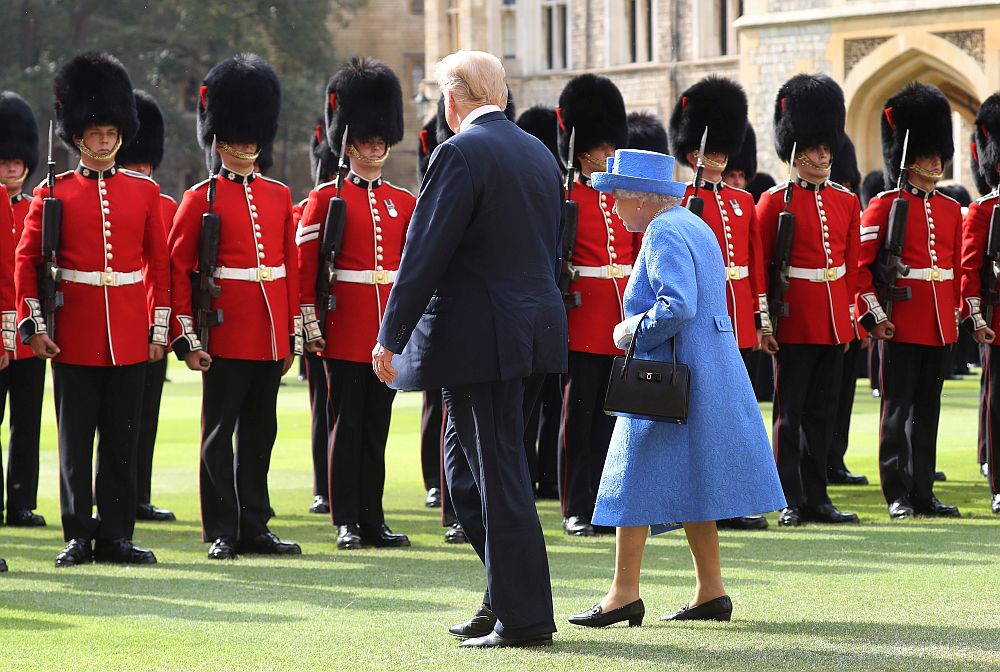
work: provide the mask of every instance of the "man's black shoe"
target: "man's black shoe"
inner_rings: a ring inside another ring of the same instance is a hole
[[[384,524],[377,526],[360,525],[360,534],[361,540],[364,545],[381,548],[396,547],[410,547],[410,542],[408,538],[405,534],[394,533]]]
[[[353,550],[362,548],[362,543],[359,526],[356,524],[348,524],[344,525],[339,525],[336,541],[337,548],[341,550]]]
[[[779,526],[800,526],[802,523],[802,515],[800,507],[792,506],[781,510],[778,521]]]
[[[453,544],[461,544],[468,543],[468,539],[461,524],[459,523],[453,523],[444,534],[444,539],[446,543]]]
[[[856,475],[845,469],[839,469],[837,470],[832,470],[828,472],[828,481],[830,484],[860,486],[869,484],[868,478],[863,475]]]
[[[992,499],[991,506],[992,513],[995,514],[1000,515],[1000,494],[996,494]]]
[[[889,517],[894,520],[900,520],[913,517],[916,514],[908,499],[899,499],[894,501],[889,505],[888,510]]]
[[[763,530],[768,528],[768,520],[763,516],[742,516],[740,517],[725,519],[717,521],[717,527],[724,528],[742,530]]]
[[[541,636],[533,638],[521,639],[511,639],[503,637],[495,632],[491,632],[485,636],[467,639],[460,644],[460,648],[526,648],[552,645],[552,638],[551,634]]]
[[[676,613],[661,617],[661,621],[698,620],[730,621],[733,609],[733,604],[728,594],[709,601],[695,607],[691,607],[687,604],[683,605]]]
[[[8,510],[6,518],[6,525],[14,527],[43,527],[47,525],[44,517],[27,509],[18,509],[16,510]]]
[[[957,506],[946,505],[941,503],[936,497],[932,496],[927,502],[914,502],[914,509],[915,513],[925,516],[944,517],[960,517],[961,515]]]
[[[563,527],[564,531],[567,535],[583,537],[588,537],[596,535],[594,529],[589,520],[581,516],[571,516],[564,519]]]
[[[0,573],[3,573],[8,571],[8,567],[6,561],[2,558],[0,558]]]
[[[96,540],[94,546],[94,561],[100,563],[151,565],[157,562],[156,558],[152,551],[135,546],[130,539],[117,539],[115,540]]]
[[[232,538],[224,537],[220,537],[213,542],[209,550],[207,555],[209,559],[222,560],[231,560],[237,558],[236,545]]]
[[[936,482],[945,482],[947,479],[945,472],[941,471],[935,471],[932,479]]]
[[[91,563],[93,558],[90,541],[82,538],[71,539],[56,557],[54,565],[58,568],[62,568]]]
[[[160,508],[148,503],[138,505],[136,513],[136,520],[168,522],[176,520],[176,516],[172,511]]]
[[[440,508],[442,505],[442,494],[440,488],[433,487],[428,489],[426,494],[425,505],[428,508]]]
[[[238,552],[244,554],[285,555],[301,555],[302,552],[300,546],[294,542],[281,541],[273,532],[266,532],[248,540],[240,540],[237,547]]]
[[[463,639],[484,636],[492,632],[497,622],[497,618],[490,608],[483,603],[470,620],[450,627],[448,631],[450,635]]]
[[[834,524],[851,523],[858,523],[859,519],[856,513],[845,513],[840,511],[830,503],[826,503],[815,507],[802,507],[802,519],[806,521]]]
[[[327,497],[320,495],[316,495],[312,503],[309,508],[309,512],[315,514],[330,514],[330,505]]]

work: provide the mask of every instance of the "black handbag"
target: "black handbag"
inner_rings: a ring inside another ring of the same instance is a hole
[[[615,356],[607,391],[604,409],[608,415],[681,424],[687,423],[690,386],[690,372],[688,366],[676,361],[676,339],[671,337],[672,362],[634,358],[636,338],[633,334],[626,356]]]

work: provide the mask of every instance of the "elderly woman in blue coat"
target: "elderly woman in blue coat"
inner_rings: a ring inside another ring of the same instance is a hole
[[[611,588],[596,606],[569,619],[572,624],[600,627],[624,621],[640,626],[646,611],[639,594],[640,568],[647,534],[683,528],[693,557],[696,581],[693,599],[662,620],[730,620],[733,606],[723,584],[716,520],[773,511],[786,506],[763,421],[734,337],[726,303],[724,266],[717,240],[709,227],[689,211],[678,206],[686,185],[672,180],[674,158],[660,153],[618,149],[606,172],[592,174],[593,187],[615,197],[615,210],[630,231],[645,232],[639,256],[625,292],[625,314],[632,316],[615,328],[615,341],[623,350],[634,337],[636,358],[672,361],[671,338],[675,341],[677,362],[688,365],[691,376],[687,424],[618,417],[600,484],[593,524],[617,527],[615,572]]]

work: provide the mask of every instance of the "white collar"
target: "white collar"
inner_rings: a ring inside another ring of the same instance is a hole
[[[503,111],[498,105],[488,104],[479,107],[470,112],[461,123],[459,131],[460,132],[467,130],[471,125],[473,121],[486,114],[494,112],[501,112]]]

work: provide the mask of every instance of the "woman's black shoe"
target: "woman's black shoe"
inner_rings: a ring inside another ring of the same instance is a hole
[[[571,624],[589,627],[605,627],[619,622],[628,621],[630,627],[636,627],[641,626],[645,613],[643,601],[639,599],[631,603],[605,613],[599,603],[595,605],[588,611],[570,616],[568,620]]]
[[[705,620],[730,621],[733,608],[733,604],[729,596],[725,595],[692,608],[686,604],[679,609],[676,613],[662,617],[661,620],[666,621],[689,620]]]

